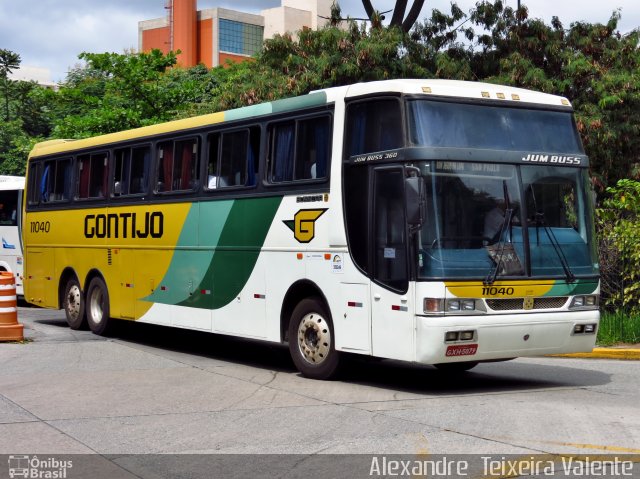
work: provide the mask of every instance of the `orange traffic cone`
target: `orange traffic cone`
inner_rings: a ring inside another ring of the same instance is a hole
[[[0,341],[21,341],[24,339],[23,334],[23,325],[19,324],[17,320],[17,301],[15,279],[12,273],[8,272],[0,272]]]

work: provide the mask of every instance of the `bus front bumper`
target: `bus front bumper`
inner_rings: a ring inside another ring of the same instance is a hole
[[[436,317],[418,316],[416,332],[416,361],[425,364],[435,364],[451,362],[469,362],[498,360],[518,357],[581,352],[590,352],[595,344],[599,320],[599,310],[591,311],[569,311],[549,313],[531,313],[484,316],[456,316]],[[466,337],[473,333],[472,339],[461,340],[462,334]],[[458,333],[458,340],[451,340]]]

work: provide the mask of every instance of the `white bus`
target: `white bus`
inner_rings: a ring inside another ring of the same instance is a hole
[[[54,141],[36,146],[29,158],[25,212],[26,300],[41,306],[64,309],[71,328],[87,327],[103,335],[117,318],[289,344],[295,366],[307,377],[329,378],[337,371],[342,355],[349,353],[435,365],[444,369],[466,370],[483,361],[592,350],[599,322],[599,271],[593,233],[593,209],[587,162],[568,99],[499,85],[439,80],[392,80],[325,89],[308,95],[79,141]]]
[[[16,282],[16,289],[18,296],[23,296],[23,259],[21,229],[22,207],[22,200],[25,182],[25,177],[0,175],[0,235],[2,242],[2,246],[0,254],[0,271],[6,271],[14,274]]]

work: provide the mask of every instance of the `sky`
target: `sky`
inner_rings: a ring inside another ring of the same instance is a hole
[[[84,51],[93,53],[136,51],[138,47],[138,21],[165,17],[164,0],[0,0],[0,49],[7,49],[19,54],[21,58],[21,69],[15,72],[17,76],[30,76],[37,80],[57,82],[64,80],[69,69],[80,63],[77,56]],[[630,0],[520,0],[529,8],[529,17],[540,18],[548,23],[553,15],[558,16],[565,27],[576,21],[582,21],[606,23],[615,9],[621,9],[622,18],[618,28],[624,33],[640,26],[640,0]],[[221,7],[257,13],[262,9],[280,6],[280,0],[198,0],[198,9]],[[344,16],[365,17],[361,0],[338,0]],[[449,12],[451,0],[426,0],[420,20],[428,16],[433,8]],[[373,0],[374,9],[384,11],[393,8],[395,0]],[[457,5],[466,13],[474,6],[477,0],[456,0]],[[503,0],[515,9],[518,0]]]

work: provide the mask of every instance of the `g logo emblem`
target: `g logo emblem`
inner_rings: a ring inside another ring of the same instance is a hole
[[[297,241],[301,243],[308,243],[314,239],[315,235],[315,221],[328,209],[310,209],[306,210],[299,210],[295,215],[293,220],[282,221],[294,232],[294,236]]]

